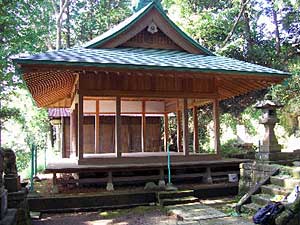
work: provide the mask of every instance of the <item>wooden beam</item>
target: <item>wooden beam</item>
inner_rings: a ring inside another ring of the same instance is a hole
[[[78,156],[79,160],[82,159],[83,159],[84,143],[83,125],[84,121],[83,106],[83,96],[84,95],[80,94],[78,96],[79,99],[78,100],[78,134],[77,138],[78,148]]]
[[[184,98],[183,101],[182,118],[183,134],[183,151],[185,156],[189,155],[189,151],[188,136],[188,107],[187,98]]]
[[[196,153],[197,153],[199,149],[198,130],[198,119],[197,108],[195,105],[193,108],[193,120],[194,130],[193,135],[194,133],[193,144],[193,152]]]
[[[93,96],[103,96],[108,97],[112,96],[127,97],[133,97],[142,98],[146,97],[155,98],[175,98],[179,96],[181,96],[185,98],[193,98],[206,99],[210,99],[219,97],[217,92],[208,92],[204,93],[198,92],[191,92],[173,91],[157,91],[139,90],[135,91],[129,90],[106,90],[88,89],[84,89],[80,91],[83,95],[92,97]]]
[[[214,99],[213,102],[213,111],[214,129],[214,138],[215,136],[214,144],[215,150],[217,155],[221,156],[220,139],[220,128],[219,111],[219,101],[218,99]]]
[[[145,101],[142,101],[142,109],[141,126],[141,144],[142,152],[145,152],[146,150],[146,117],[145,110],[146,108]]]
[[[169,133],[169,126],[168,119],[168,115],[166,112],[164,115],[164,151],[167,152],[168,145]]]
[[[115,123],[115,151],[117,158],[121,157],[122,147],[121,130],[121,99],[120,97],[116,97],[116,106]]]
[[[182,137],[181,133],[182,135],[181,118],[181,113],[179,105],[179,100],[177,100],[177,151],[180,152],[182,151]]]
[[[100,143],[100,135],[99,120],[99,100],[96,100],[96,105],[95,120],[95,153],[100,153],[99,149]]]

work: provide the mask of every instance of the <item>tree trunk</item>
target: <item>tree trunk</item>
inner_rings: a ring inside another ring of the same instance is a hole
[[[89,18],[90,22],[93,21],[94,17],[94,6],[95,8],[93,0],[89,0],[91,1],[88,1],[89,5]],[[92,40],[93,38],[93,28],[92,30],[90,26],[89,28],[88,35],[89,40]]]
[[[66,47],[69,48],[70,48],[71,44],[70,31],[70,7],[69,9],[70,4],[68,4],[66,10],[66,17],[67,15],[66,20]]]
[[[0,150],[2,146],[2,118],[0,118]],[[1,101],[1,97],[0,99],[0,113],[2,108]]]
[[[244,25],[244,37],[246,42],[245,57],[247,59],[249,59],[250,54],[253,46],[254,45],[254,41],[251,34],[250,21],[248,13],[246,9],[243,11]],[[243,5],[245,5],[246,4],[246,0],[242,0]]]
[[[69,3],[69,0],[60,0],[59,5],[58,7],[55,0],[52,0],[53,8],[55,12],[56,20],[56,50],[58,50],[62,47],[61,40],[62,16],[66,8]]]
[[[275,26],[275,38],[276,44],[275,46],[276,50],[276,54],[279,55],[281,50],[280,38],[279,27],[277,15],[277,10],[275,8],[274,1],[272,0],[271,3],[271,7],[272,7],[271,11],[272,11],[273,22]]]
[[[56,21],[56,50],[62,49],[61,48],[61,23],[60,21]]]

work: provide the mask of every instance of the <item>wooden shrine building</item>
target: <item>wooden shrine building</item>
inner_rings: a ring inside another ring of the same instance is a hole
[[[200,45],[185,33],[169,19],[159,3],[151,2],[124,21],[110,30],[80,47],[76,47],[56,51],[52,51],[13,60],[21,69],[26,84],[38,107],[51,108],[69,108],[70,114],[67,130],[69,136],[65,137],[68,147],[64,149],[64,156],[76,159],[76,164],[71,167],[61,167],[49,166],[48,170],[54,172],[77,172],[85,166],[91,166],[108,170],[115,167],[137,167],[144,168],[157,166],[161,167],[166,166],[166,149],[169,142],[168,125],[168,116],[171,112],[177,119],[177,151],[171,154],[173,165],[193,165],[203,162],[208,164],[210,160],[214,162],[219,161],[223,163],[221,157],[219,125],[219,101],[252,91],[261,89],[280,82],[287,77],[288,73],[241,61],[216,55]],[[197,107],[204,105],[209,103],[213,103],[214,137],[214,154],[199,154],[198,128]],[[193,109],[194,130],[193,135],[193,149],[189,148],[188,137],[188,109]],[[164,133],[164,138],[161,142],[161,129]],[[163,125],[161,128],[161,118],[163,118]]]

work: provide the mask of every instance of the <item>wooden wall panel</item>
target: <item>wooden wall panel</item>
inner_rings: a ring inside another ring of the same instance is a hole
[[[138,47],[156,49],[164,49],[179,50],[183,50],[183,49],[173,42],[171,39],[158,29],[158,32],[152,34],[147,31],[147,27],[145,29],[129,40],[121,45],[119,46],[122,47]]]
[[[141,134],[142,136],[141,130],[141,126],[142,120],[141,122],[141,117],[129,117],[128,130],[131,135],[130,134],[130,139],[129,152],[140,152],[142,151],[141,142]]]
[[[95,134],[95,120],[94,116],[85,116],[84,119],[84,123],[83,128],[84,132],[84,144],[83,142],[84,148],[84,153],[94,153],[95,145],[95,138],[94,140]]]
[[[69,158],[70,156],[70,117],[65,117],[63,121],[64,125],[63,123],[63,140],[64,138],[63,143],[64,143],[63,150],[66,153],[62,154],[66,157],[64,158]]]
[[[146,117],[147,130],[146,145],[146,151],[144,152],[158,152],[163,151],[162,147],[161,132],[161,118],[159,117]]]
[[[212,94],[216,93],[215,87],[215,83],[213,78],[199,78],[189,77],[185,78],[173,76],[164,76],[152,75],[141,73],[130,73],[130,75],[126,73],[104,72],[92,73],[94,72],[86,72],[86,74],[81,74],[82,79],[80,79],[81,83],[81,87],[83,91],[86,96],[90,94],[92,96],[96,94],[100,95],[112,93],[111,96],[116,92],[120,92],[120,95],[124,94],[125,95],[129,93],[138,93],[142,94],[143,92],[147,91],[154,94],[156,93],[164,93],[168,96],[168,93],[176,93],[179,95],[183,93],[188,93],[192,95],[203,94]]]
[[[115,119],[113,116],[109,117],[106,117],[100,116],[100,122],[101,120],[100,129],[100,140],[99,144],[100,148],[100,153],[113,153],[114,151],[114,123]]]

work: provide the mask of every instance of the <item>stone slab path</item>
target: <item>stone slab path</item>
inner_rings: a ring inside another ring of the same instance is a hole
[[[216,209],[201,203],[193,203],[189,204],[169,206],[167,207],[169,215],[176,215],[179,220],[177,223],[179,225],[200,225],[198,224],[205,225],[237,225],[235,224],[244,225],[251,225],[255,224],[251,222],[239,217],[230,217],[222,212]]]

